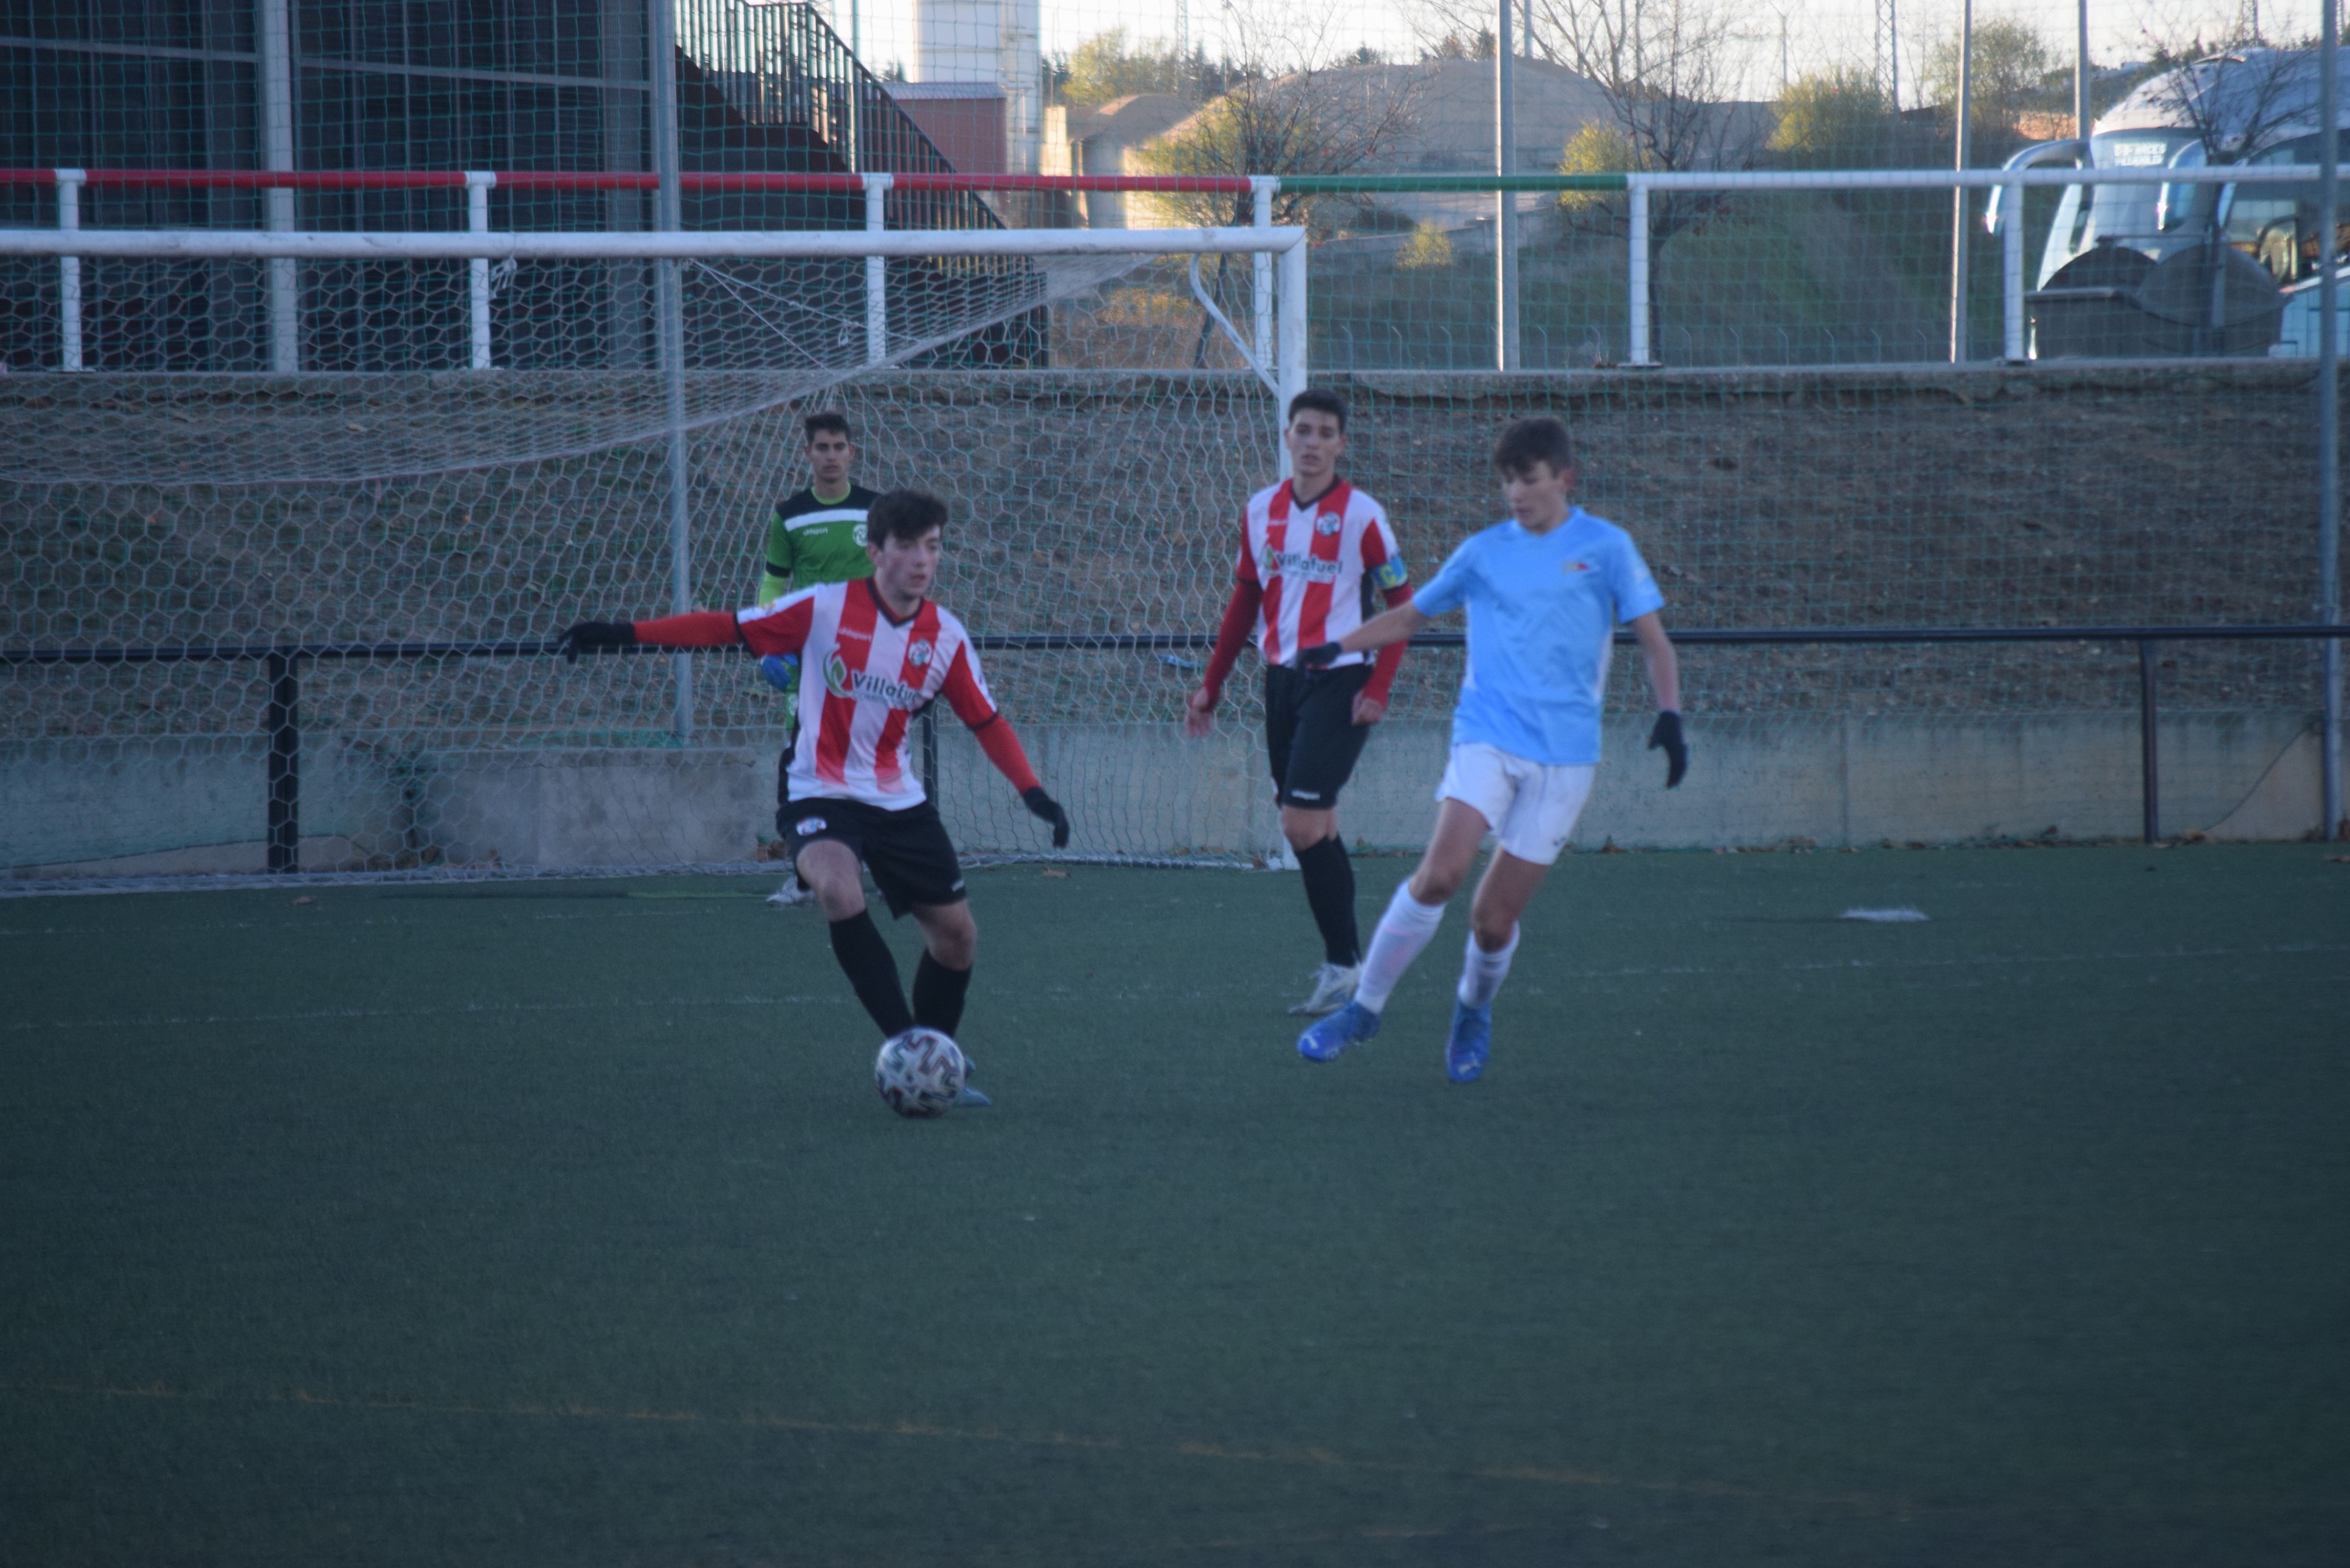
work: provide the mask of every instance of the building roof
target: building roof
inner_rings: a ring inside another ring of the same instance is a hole
[[[1071,108],[1068,111],[1068,134],[1072,140],[1084,140],[1107,133],[1122,144],[1132,144],[1153,137],[1185,119],[1200,107],[1196,102],[1178,95],[1162,93],[1131,94],[1089,109]]]

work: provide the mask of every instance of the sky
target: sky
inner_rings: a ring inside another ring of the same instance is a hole
[[[1875,34],[1875,0],[1725,0],[1748,15],[1741,43],[1741,97],[1775,98],[1783,68],[1790,77],[1828,65],[1868,65]],[[1046,53],[1064,52],[1089,37],[1121,25],[1136,38],[1188,36],[1214,54],[1226,49],[1234,10],[1222,0],[1040,0],[1043,43]],[[2092,60],[2103,65],[2145,58],[2154,40],[2178,42],[2226,33],[2247,13],[2246,0],[2088,0]],[[1351,0],[1320,46],[1334,57],[1366,44],[1398,59],[1415,57],[1432,6],[1428,0]],[[849,32],[851,5],[857,5],[868,63],[880,69],[896,61],[914,69],[912,0],[816,0],[845,36]],[[1908,105],[1918,58],[1931,39],[1956,33],[1961,14],[1959,0],[1896,1],[1904,103]],[[2043,33],[2064,62],[2071,59],[2078,9],[2067,0],[1977,0],[1977,24],[1996,16],[2025,21]],[[2314,3],[2290,10],[2272,0],[2250,0],[2260,23],[2272,34],[2314,32],[2318,21]],[[1293,14],[1324,13],[1322,0],[1281,0]],[[1276,0],[1241,0],[1261,16],[1276,11]]]

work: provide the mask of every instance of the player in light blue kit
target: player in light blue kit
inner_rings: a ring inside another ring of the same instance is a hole
[[[1447,1075],[1459,1084],[1480,1077],[1490,1048],[1491,1008],[1518,945],[1518,919],[1566,842],[1591,790],[1600,751],[1600,719],[1615,627],[1631,625],[1659,713],[1648,744],[1668,753],[1668,789],[1680,783],[1689,763],[1679,711],[1677,656],[1659,617],[1664,600],[1627,533],[1568,504],[1575,478],[1569,432],[1556,418],[1522,420],[1505,430],[1493,453],[1511,517],[1468,539],[1409,603],[1388,609],[1336,641],[1301,652],[1306,666],[1399,642],[1459,607],[1468,608],[1468,654],[1431,840],[1413,877],[1397,890],[1367,949],[1354,1001],[1306,1030],[1296,1044],[1301,1056],[1325,1062],[1377,1033],[1391,991],[1433,934],[1489,831],[1498,846],[1472,899],[1469,940],[1446,1051]]]

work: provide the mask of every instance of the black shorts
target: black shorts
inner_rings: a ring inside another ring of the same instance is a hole
[[[1353,703],[1372,674],[1372,664],[1364,663],[1324,670],[1307,670],[1275,665],[1265,670],[1264,706],[1268,753],[1278,804],[1309,809],[1333,808],[1369,736],[1369,727],[1353,723]]]
[[[777,826],[794,862],[807,845],[826,839],[844,844],[864,862],[894,917],[901,917],[915,906],[945,906],[966,899],[964,877],[934,802],[893,811],[847,798],[820,797],[785,802],[777,811]]]

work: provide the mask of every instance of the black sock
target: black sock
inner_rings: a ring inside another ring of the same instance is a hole
[[[837,958],[861,1002],[887,1039],[914,1026],[893,954],[868,911],[861,910],[851,918],[829,922],[830,939]]]
[[[1351,864],[1342,839],[1334,836],[1295,853],[1304,877],[1309,905],[1325,942],[1326,962],[1350,967],[1359,961],[1359,941],[1355,909],[1356,893]]]
[[[963,1012],[965,998],[972,973],[971,969],[952,969],[940,963],[926,950],[919,960],[911,991],[913,1018],[918,1025],[934,1028],[952,1037]]]

